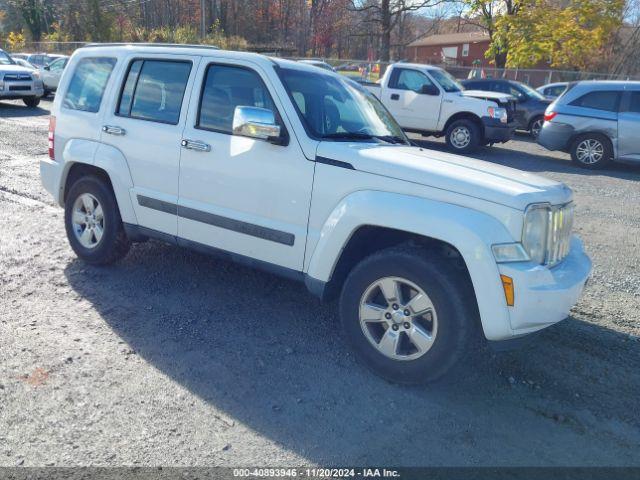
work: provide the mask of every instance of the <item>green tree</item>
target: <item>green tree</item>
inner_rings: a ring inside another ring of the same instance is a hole
[[[506,67],[531,67],[542,62],[548,62],[552,67],[577,68],[586,68],[596,58],[615,30],[619,28],[623,20],[624,0],[572,0],[561,2],[551,0],[529,0],[521,3],[516,14],[497,17],[491,47],[487,55],[494,56],[499,53],[506,54]]]

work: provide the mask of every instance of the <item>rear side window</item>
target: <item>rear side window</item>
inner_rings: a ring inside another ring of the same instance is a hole
[[[588,108],[604,111],[617,112],[620,99],[620,92],[614,91],[593,91],[582,96],[570,103],[570,105],[579,107]]]
[[[225,133],[232,133],[233,115],[237,106],[248,106],[272,110],[278,119],[278,113],[267,89],[262,80],[256,72],[245,68],[216,65],[210,65],[207,71],[203,88],[197,126],[199,128]]]
[[[116,63],[116,58],[86,58],[79,61],[73,74],[63,101],[63,107],[68,109],[77,110],[95,113],[99,111],[104,92],[111,73]]]
[[[138,119],[176,125],[179,121],[184,94],[191,70],[191,62],[162,60],[135,60],[130,67],[123,88],[117,111],[117,115]]]
[[[626,107],[626,111],[634,113],[640,113],[640,91],[633,91],[631,92],[630,93],[629,104],[627,108]]]

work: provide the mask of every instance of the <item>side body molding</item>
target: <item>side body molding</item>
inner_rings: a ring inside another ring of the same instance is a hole
[[[118,204],[122,220],[126,223],[137,224],[137,219],[131,201],[129,191],[134,186],[126,159],[118,149],[95,141],[83,139],[72,139],[66,142],[62,155],[64,162],[64,171],[61,179],[59,203],[63,203],[63,191],[68,173],[73,164],[82,163],[98,167],[106,171],[111,181]]]
[[[485,336],[490,340],[510,336],[509,312],[505,300],[498,269],[491,250],[491,244],[512,242],[513,238],[502,224],[490,215],[464,207],[407,195],[377,191],[359,191],[346,196],[334,209],[322,226],[317,243],[309,259],[306,275],[315,281],[328,282],[342,251],[353,234],[362,226],[377,226],[395,229],[433,238],[449,243],[459,251],[467,266],[475,291]]]

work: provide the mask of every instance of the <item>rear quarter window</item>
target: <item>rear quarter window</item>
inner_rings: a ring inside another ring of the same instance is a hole
[[[108,81],[116,62],[116,58],[102,58],[86,58],[82,59],[77,63],[64,98],[62,104],[63,108],[88,112],[95,113],[99,111],[103,95]]]
[[[614,112],[618,111],[621,93],[617,91],[594,91],[585,94],[570,103],[571,106],[587,108],[604,111]]]

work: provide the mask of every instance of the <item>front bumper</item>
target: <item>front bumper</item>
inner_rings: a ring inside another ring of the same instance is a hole
[[[537,331],[565,319],[569,314],[570,310],[578,301],[590,274],[592,267],[591,261],[584,251],[582,243],[577,236],[572,236],[570,253],[561,263],[551,268],[530,263],[511,263],[499,265],[500,274],[507,275],[513,279],[515,290],[515,299],[513,307],[508,307],[513,338]]]
[[[487,143],[503,143],[508,141],[512,138],[517,126],[516,122],[512,122],[507,124],[503,123],[496,119],[488,117],[483,117],[482,120],[484,128],[484,138]]]
[[[33,97],[42,97],[44,94],[44,88],[42,83],[24,82],[5,82],[2,89],[0,89],[0,99],[19,99]],[[14,89],[19,88],[21,89]]]

